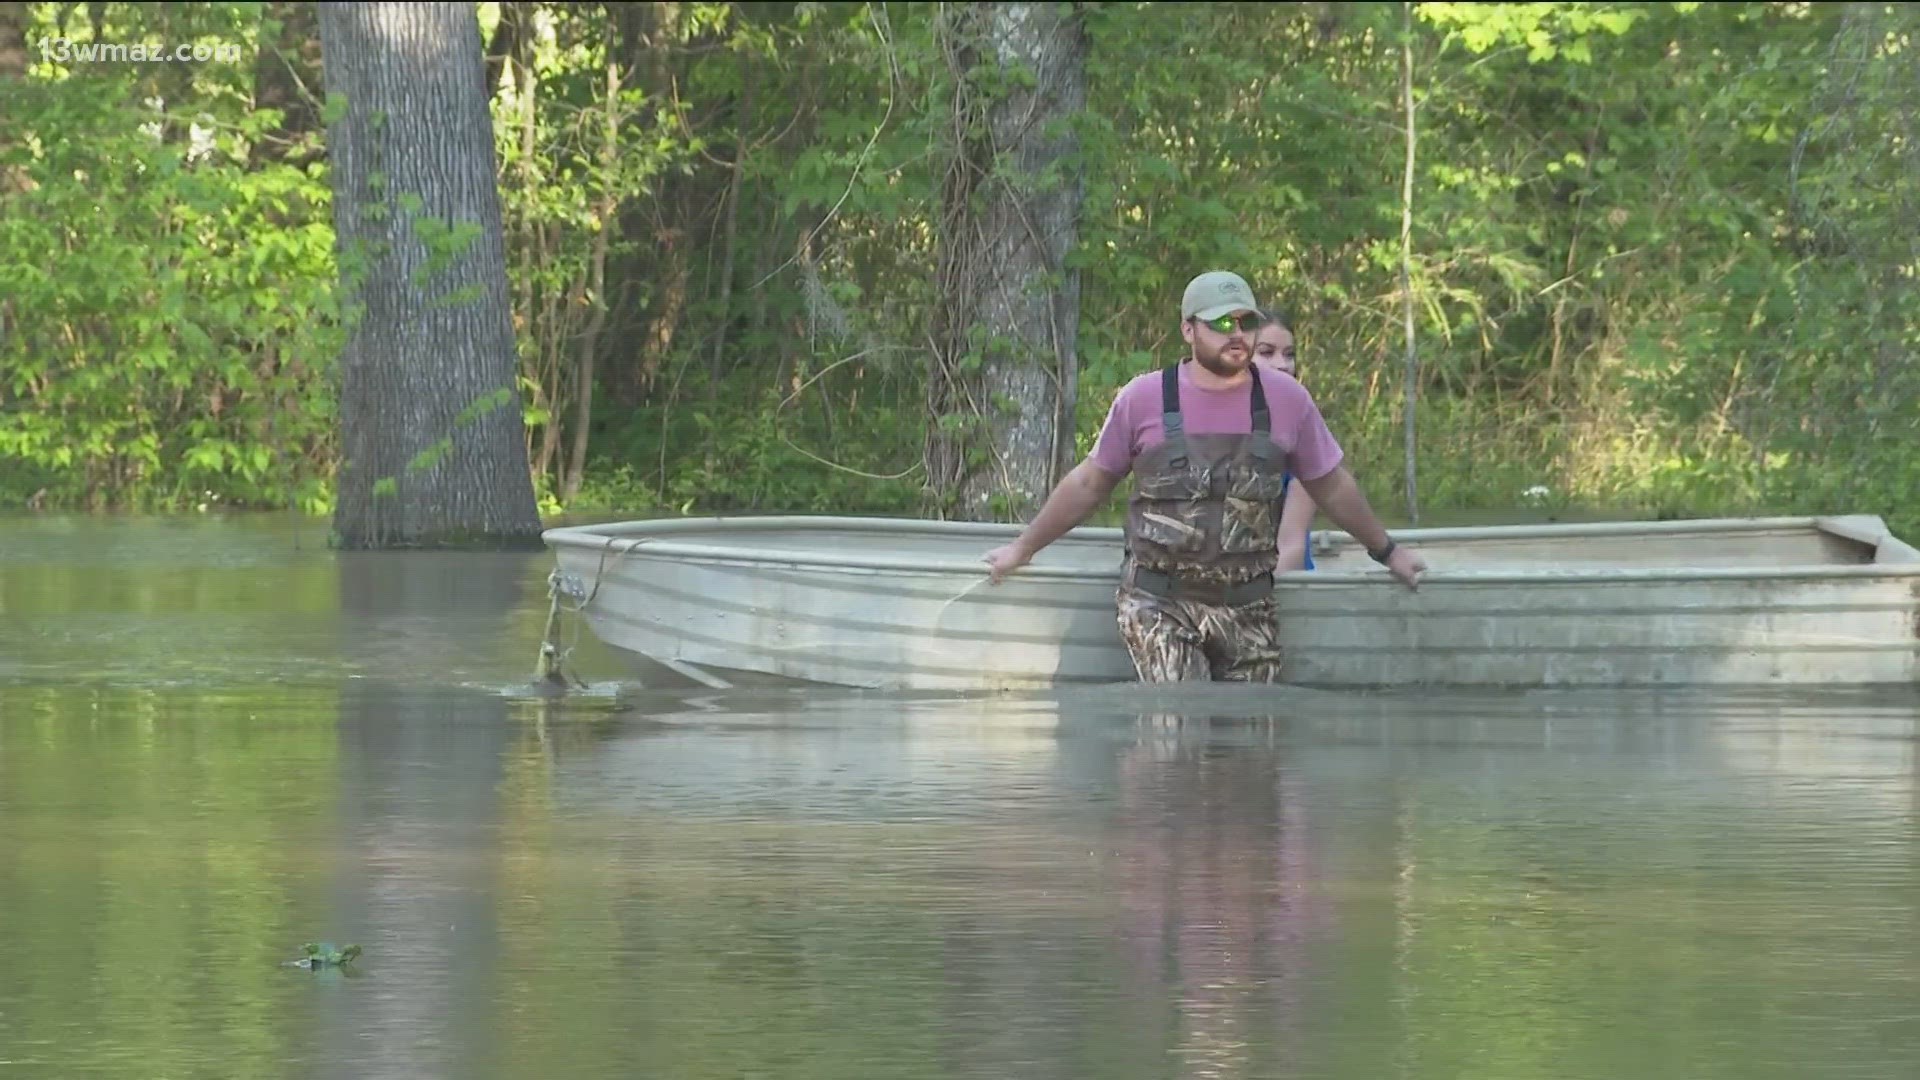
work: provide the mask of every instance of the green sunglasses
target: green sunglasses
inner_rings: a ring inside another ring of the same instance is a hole
[[[1263,326],[1265,321],[1258,313],[1247,313],[1236,318],[1228,314],[1211,320],[1195,320],[1223,335],[1231,334],[1237,325],[1239,329],[1251,333]]]

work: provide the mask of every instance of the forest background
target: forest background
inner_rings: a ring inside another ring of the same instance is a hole
[[[1193,273],[1235,268],[1293,322],[1307,384],[1376,505],[1394,521],[1533,514],[1659,517],[1762,513],[1878,512],[1910,536],[1920,531],[1919,173],[1916,5],[1772,3],[1321,4],[504,3],[475,5],[492,113],[527,465],[545,515],[816,511],[1014,519],[1089,445],[1118,386],[1181,355],[1176,304]],[[320,33],[311,3],[0,3],[0,508],[332,510],[340,461],[340,305]],[[47,52],[42,40],[240,44],[240,63],[91,63]]]

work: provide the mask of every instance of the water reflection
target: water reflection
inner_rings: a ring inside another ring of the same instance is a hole
[[[115,536],[31,525],[0,543],[0,895],[10,953],[0,969],[0,1070],[10,1075],[544,1076],[1368,1077],[1905,1076],[1920,1073],[1920,858],[1915,776],[1920,703],[1909,693],[1376,695],[1247,688],[1101,688],[1026,699],[940,700],[832,693],[534,696],[521,692],[545,618],[542,559],[526,555],[341,555],[290,545],[284,529],[173,525]],[[365,945],[358,979],[281,968],[305,940]]]
[[[1315,972],[1314,944],[1333,933],[1334,906],[1317,886],[1321,853],[1308,835],[1308,816],[1294,762],[1278,747],[1284,719],[1145,712],[1135,722],[1137,741],[1119,753],[1115,779],[1120,798],[1112,822],[1124,914],[1118,933],[1131,955],[1136,985],[1167,988],[1175,1008],[1160,1034],[1184,1076],[1215,1077],[1275,1074],[1295,1065],[1309,1027],[1307,987],[1324,976]]]
[[[324,995],[319,1012],[328,1047],[353,1047],[319,1056],[324,1076],[483,1076],[499,1051],[488,1018],[497,987],[501,783],[510,733],[506,698],[421,684],[420,675],[452,669],[463,644],[498,641],[523,598],[531,560],[526,553],[393,553],[344,553],[337,558],[342,654],[383,675],[349,677],[341,688],[338,721],[336,849],[330,863],[331,926],[366,948],[365,981],[351,992]],[[401,666],[411,666],[416,679],[403,681]]]

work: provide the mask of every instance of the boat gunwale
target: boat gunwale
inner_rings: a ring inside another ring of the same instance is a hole
[[[751,532],[805,530],[1011,538],[1023,527],[1016,524],[930,521],[926,519],[805,515],[671,518],[558,527],[543,531],[542,539],[551,549],[574,548],[604,556],[642,554],[687,562],[979,579],[986,575],[981,563],[950,560],[923,560],[744,547],[661,538],[678,533],[707,533],[719,528]],[[1688,519],[1654,522],[1601,522],[1395,530],[1396,537],[1409,544],[1482,539],[1511,540],[1622,536],[1728,535],[1789,530],[1817,530],[1871,546],[1859,526],[1870,522],[1881,553],[1898,540],[1871,514],[1737,519]],[[1586,585],[1696,581],[1719,582],[1920,578],[1920,563],[1876,562],[1857,564],[1811,564],[1751,567],[1688,567],[1467,571],[1429,570],[1420,585]],[[1381,586],[1392,582],[1384,569],[1348,573],[1319,569],[1281,574],[1276,580],[1290,587]],[[1096,569],[1028,564],[1013,578],[1110,586],[1118,582],[1119,568]],[[1116,542],[1124,535],[1119,527],[1081,527],[1066,533],[1062,541]],[[1341,546],[1355,543],[1350,537],[1340,537]]]

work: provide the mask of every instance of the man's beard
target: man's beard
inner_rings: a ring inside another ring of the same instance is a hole
[[[1251,349],[1241,348],[1237,359],[1228,359],[1223,355],[1231,346],[1223,346],[1217,350],[1209,351],[1196,342],[1193,351],[1195,361],[1212,374],[1223,379],[1232,379],[1251,366]]]

